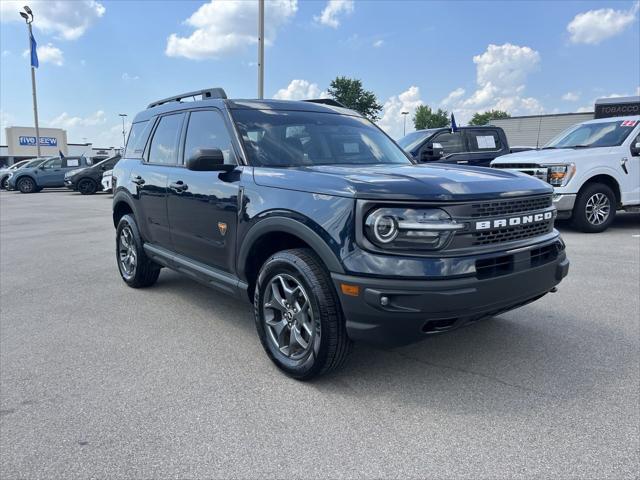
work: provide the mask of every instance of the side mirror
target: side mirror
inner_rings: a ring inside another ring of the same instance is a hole
[[[631,146],[631,155],[634,156],[640,156],[640,141],[637,142]]]
[[[224,159],[222,151],[219,149],[197,149],[190,158],[188,158],[185,165],[188,170],[197,171],[223,171],[227,172],[234,169],[236,165],[224,164]]]
[[[434,161],[440,159],[443,155],[443,146],[439,143],[434,143],[428,142],[424,147],[421,152],[420,157],[420,161],[423,162]]]

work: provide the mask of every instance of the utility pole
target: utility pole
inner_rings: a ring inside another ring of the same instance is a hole
[[[258,22],[258,98],[263,100],[264,96],[264,0],[258,0],[259,9]]]
[[[404,118],[403,125],[403,136],[406,135],[406,116],[407,116],[409,112],[405,111],[403,111],[402,110],[401,115],[403,115],[403,120]]]
[[[123,142],[122,153],[124,156],[124,150],[126,146],[125,126],[125,119],[127,116],[127,114],[120,113],[119,115],[122,119],[122,130]]]
[[[29,35],[29,45],[31,68],[32,94],[35,126],[36,132],[36,137],[37,157],[41,157],[40,138],[38,115],[36,90],[35,75],[35,70],[36,66],[33,61],[34,57],[34,53],[35,41],[33,40],[32,25],[34,18],[32,10],[27,6],[23,6],[25,12],[19,12],[24,19],[28,27]]]

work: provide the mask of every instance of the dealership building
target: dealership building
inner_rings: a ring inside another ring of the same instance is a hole
[[[61,153],[66,156],[84,156],[91,159],[93,163],[114,155],[119,152],[120,148],[109,147],[95,148],[92,143],[67,143],[67,133],[64,129],[48,128],[39,128],[41,157],[57,156]],[[13,126],[5,129],[6,145],[0,145],[0,166],[8,166],[21,160],[37,157],[36,132],[34,127],[27,127]]]

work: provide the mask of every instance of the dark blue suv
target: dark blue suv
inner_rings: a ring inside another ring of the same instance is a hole
[[[569,270],[564,244],[555,228],[551,186],[535,178],[505,171],[447,165],[416,165],[386,134],[362,116],[331,101],[229,100],[220,88],[182,94],[153,103],[135,117],[123,158],[113,170],[114,193],[113,206],[117,263],[122,279],[131,287],[148,287],[157,281],[161,267],[174,269],[217,289],[253,302],[258,335],[270,359],[294,378],[307,379],[342,365],[354,340],[401,345],[524,305],[553,291]],[[203,100],[182,102],[193,96]]]

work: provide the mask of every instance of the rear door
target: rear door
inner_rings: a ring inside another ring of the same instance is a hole
[[[229,272],[234,271],[237,220],[238,216],[238,199],[240,187],[240,167],[230,172],[210,171],[192,171],[180,166],[169,172],[167,209],[173,245],[176,252],[210,266]],[[229,126],[219,109],[199,109],[189,113],[184,141],[183,157],[185,161],[199,149],[220,149],[224,155],[225,163],[237,165],[236,155],[229,132]]]
[[[468,147],[469,153],[464,160],[466,164],[477,166],[489,167],[491,161],[501,154],[504,147],[501,140],[500,136],[496,130],[492,129],[464,129],[464,133],[466,137],[466,142]]]
[[[139,213],[143,218],[139,219],[144,228],[145,240],[166,248],[172,248],[167,211],[167,187],[169,175],[177,168],[179,142],[185,114],[181,112],[165,115],[159,118],[151,135],[151,139],[145,152],[143,161],[132,167],[130,174],[131,181],[136,184],[139,208]]]

